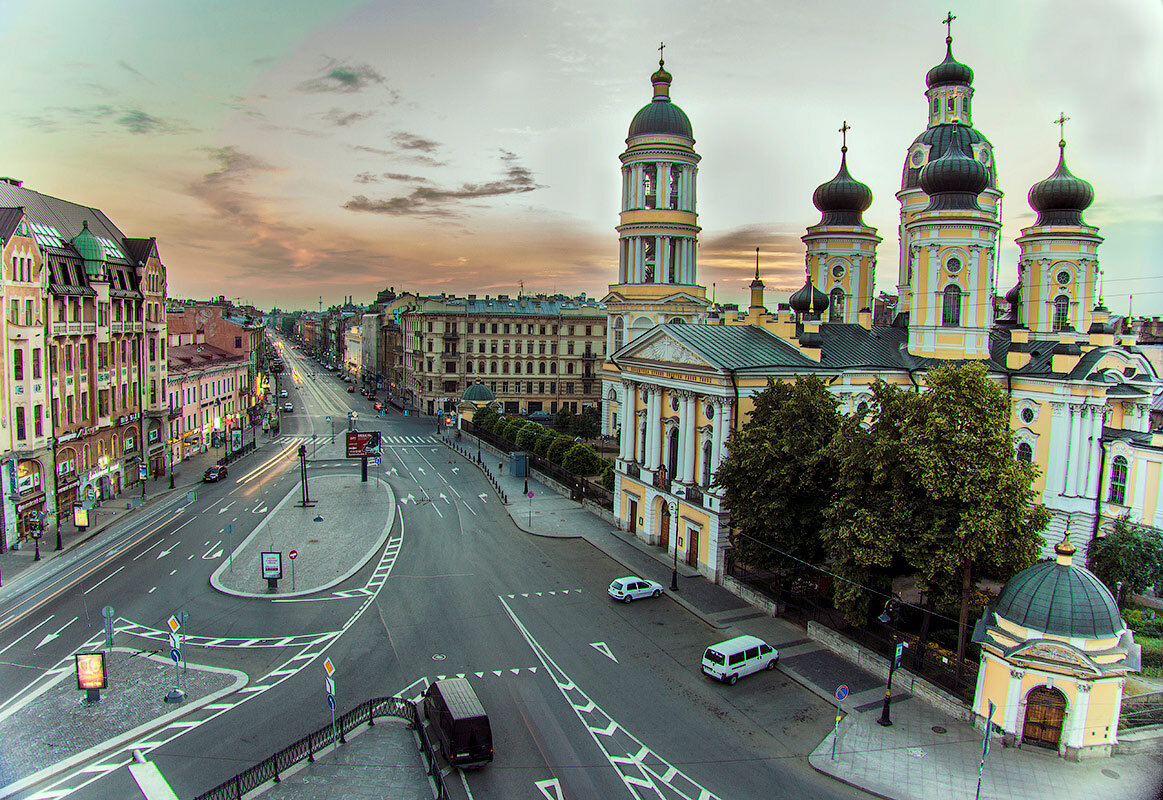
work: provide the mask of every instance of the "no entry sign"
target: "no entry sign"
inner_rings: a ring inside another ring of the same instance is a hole
[[[293,560],[297,557],[297,550],[293,549],[289,551],[289,557],[292,561]]]

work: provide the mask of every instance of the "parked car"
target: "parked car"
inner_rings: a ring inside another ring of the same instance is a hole
[[[629,603],[636,599],[651,597],[659,597],[662,593],[662,586],[656,582],[634,576],[627,576],[613,581],[608,588],[608,593],[611,598],[625,603]]]
[[[289,396],[288,390],[284,389],[279,391],[278,396],[281,398],[285,398]]]
[[[355,389],[354,385],[349,384],[347,387],[347,392],[350,393],[355,393]]]
[[[283,410],[286,412],[293,412],[293,403],[289,402],[284,403]]]
[[[704,652],[701,668],[704,674],[731,685],[735,684],[739,678],[764,669],[774,669],[779,657],[778,651],[756,636],[743,635],[712,646]]]
[[[224,466],[209,466],[206,470],[203,476],[203,482],[217,482],[227,477],[227,468]]]
[[[528,419],[535,422],[548,422],[553,420],[555,415],[549,411],[540,410],[538,411],[534,411],[528,414]]]

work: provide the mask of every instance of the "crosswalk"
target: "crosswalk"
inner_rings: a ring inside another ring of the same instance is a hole
[[[410,436],[399,435],[401,436],[382,436],[381,441],[388,446],[403,446],[430,445],[437,442],[439,438],[432,436],[422,436],[418,435]],[[275,443],[284,446],[292,444],[309,444],[313,441],[331,440],[328,434],[314,440],[309,436],[299,436],[285,435],[274,439]],[[337,442],[340,440],[337,434]]]

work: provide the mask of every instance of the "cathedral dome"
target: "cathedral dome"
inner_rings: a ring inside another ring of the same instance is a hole
[[[1004,298],[1012,307],[1021,302],[1022,282],[1020,281],[1005,294]]]
[[[993,609],[998,616],[1023,627],[1055,635],[1085,638],[1109,638],[1118,636],[1126,627],[1117,604],[1106,586],[1090,571],[1071,562],[1075,549],[1067,538],[1056,546],[1057,560],[1040,562],[1017,574],[1006,583]]]
[[[813,203],[823,214],[820,224],[863,225],[862,212],[868,209],[872,201],[872,192],[868,186],[854,179],[848,171],[846,164],[846,146],[842,150],[842,159],[839,171],[834,178],[817,187],[813,194]]]
[[[1060,144],[1060,159],[1057,167],[1053,174],[1031,187],[1028,196],[1029,206],[1039,214],[1035,225],[1084,225],[1081,214],[1094,201],[1094,190],[1090,183],[1073,175],[1065,165],[1064,156],[1065,144],[1063,140]]]
[[[971,126],[954,123],[945,123],[931,126],[917,137],[909,148],[902,176],[902,190],[920,188],[920,175],[926,165],[940,158],[955,147],[966,153],[981,152],[979,157],[988,172],[989,188],[996,188],[996,171],[992,156],[992,145],[985,136]]]
[[[495,401],[495,394],[486,386],[479,381],[466,388],[462,395],[461,401],[466,402],[476,402],[486,404]]]
[[[673,75],[664,69],[663,63],[660,59],[658,70],[650,77],[654,90],[652,102],[642,108],[634,117],[629,128],[628,138],[644,135],[659,134],[679,136],[693,140],[693,132],[689,117],[669,98],[669,90]]]
[[[929,70],[926,76],[927,87],[931,89],[935,87],[949,85],[971,85],[973,80],[973,72],[971,68],[959,62],[952,56],[951,47],[952,38],[947,38],[947,53],[944,61]]]
[[[802,288],[791,295],[789,299],[789,305],[796,313],[801,315],[809,313],[821,314],[828,309],[829,301],[828,296],[813,285],[809,276]]]
[[[927,164],[920,174],[920,186],[930,197],[929,210],[948,209],[978,209],[977,196],[991,184],[988,169],[977,160],[968,155],[959,147],[950,147],[940,158]]]

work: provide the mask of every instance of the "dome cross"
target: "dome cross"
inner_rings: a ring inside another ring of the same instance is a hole
[[[663,53],[665,46],[664,42],[660,42],[659,50],[660,54],[660,66],[664,64],[663,57],[664,53]]]
[[[839,131],[842,135],[842,153],[846,153],[847,149],[846,144],[846,132],[852,128],[845,120],[842,125]]]
[[[951,43],[952,40],[951,29],[952,22],[958,18],[948,11],[946,18],[941,21],[947,26],[947,42]]]
[[[1062,111],[1058,118],[1052,122],[1060,126],[1060,147],[1064,148],[1065,143],[1064,138],[1064,126],[1065,122],[1071,120]]]

